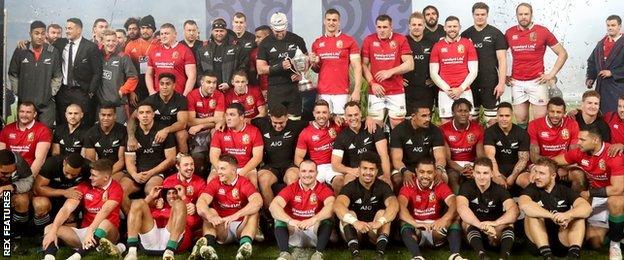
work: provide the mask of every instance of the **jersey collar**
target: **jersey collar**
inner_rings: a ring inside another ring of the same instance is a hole
[[[455,131],[459,131],[459,130],[456,126],[453,119],[452,121],[451,119],[451,123]],[[465,131],[467,131],[470,127],[470,123],[471,125],[470,119],[465,129],[461,129]]]
[[[532,22],[531,23],[527,29],[526,29],[518,24],[517,27],[517,28],[519,31],[532,30],[535,24],[536,23]]]
[[[383,39],[379,38],[379,36],[377,33],[376,36],[379,41],[393,40],[392,39],[394,35],[394,34],[392,31],[387,39]]]
[[[209,98],[213,96],[214,95],[214,91],[218,91],[215,89],[212,94],[211,92],[209,95],[204,95],[202,89],[201,91],[201,86],[199,89],[200,96],[204,98]]]
[[[181,177],[181,173],[178,172],[178,174],[177,179],[181,182],[183,182],[190,183],[193,178],[193,174],[188,180],[183,180]]]
[[[241,94],[237,93],[232,87],[232,91],[233,91],[235,95],[240,96],[247,95],[249,91],[249,86],[246,86],[245,91],[245,92]]]
[[[418,189],[422,190],[429,189],[427,190],[432,190],[435,184],[435,181],[432,181],[430,185],[428,186],[430,187],[427,187],[423,188],[420,184],[417,178],[416,181],[416,182]]]
[[[110,186],[112,183],[113,179],[111,178],[107,184],[103,187],[100,189],[104,190],[107,190]]]
[[[446,36],[446,34],[443,39],[444,39],[445,42],[449,44],[459,42],[462,37],[460,36],[459,36],[454,40],[449,41]]]
[[[621,33],[617,35],[614,39],[610,37],[607,34],[606,36],[606,40],[611,42],[615,42],[619,40],[622,36],[622,33]]]
[[[37,120],[33,120],[32,122],[27,125],[26,126],[24,130],[21,129],[19,125],[20,125],[18,121],[18,123],[16,123],[16,126],[17,130],[23,131],[28,130],[30,130],[34,125],[36,121]]]
[[[331,123],[330,122],[329,120],[324,127],[319,126],[316,122],[317,121],[312,121],[311,123],[315,128],[320,130],[321,129],[329,128]]]
[[[239,176],[237,172],[236,177],[231,183],[224,183],[225,185],[230,186],[235,186],[239,178]]]
[[[338,37],[341,35],[342,31],[340,29],[334,36],[330,36],[326,33],[325,32],[324,36],[329,38]]]
[[[605,142],[602,142],[601,147],[597,152],[592,155],[595,156],[601,156],[604,151],[605,149],[606,151],[606,146]]]
[[[228,128],[233,132],[243,132],[245,129],[247,125],[247,123],[243,122],[243,126],[240,131],[237,131],[231,128]]]
[[[315,181],[314,185],[308,190],[314,190],[318,183],[318,181]],[[300,189],[305,191],[306,190],[301,183],[301,181],[298,181],[299,187],[302,188]]]
[[[176,46],[180,43],[176,41],[175,43],[170,46],[171,47],[164,45],[166,44],[160,44],[164,47],[162,48],[168,49],[172,49],[176,47],[178,47]]]
[[[561,122],[559,126],[555,126],[551,124],[548,118],[548,116],[545,116],[544,119],[546,123],[547,127],[553,129],[551,128],[559,127],[563,126],[565,122],[567,116],[565,116],[563,117]]]

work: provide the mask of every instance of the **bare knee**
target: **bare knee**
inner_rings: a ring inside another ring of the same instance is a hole
[[[23,213],[27,212],[29,208],[30,202],[30,197],[28,193],[20,193],[22,194],[17,194],[13,195],[12,200],[13,207],[16,212]]]
[[[51,203],[48,197],[35,197],[34,196],[32,204],[33,203],[34,212],[36,217],[40,217],[50,212],[51,208]]]

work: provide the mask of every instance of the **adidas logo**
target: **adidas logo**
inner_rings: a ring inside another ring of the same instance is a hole
[[[478,202],[478,198],[476,198],[471,201],[469,202],[476,204],[480,203]]]
[[[272,47],[270,50],[270,52],[276,52],[278,51],[274,48],[276,47]]]
[[[356,148],[353,144],[349,144],[351,145],[347,148],[350,149],[355,149]]]
[[[59,142],[59,144],[64,145],[65,145],[64,139],[61,139]]]
[[[101,147],[101,144],[98,142],[96,142],[94,146],[97,147]]]
[[[500,141],[499,141],[495,144],[498,146],[503,146],[502,142]]]
[[[359,198],[354,202],[357,204],[362,204],[362,200],[363,199]]]
[[[269,133],[265,133],[267,134],[264,134],[265,139],[266,138],[270,138],[270,134]]]
[[[406,144],[411,145],[413,145],[413,143],[411,139],[407,139],[409,140],[406,142]]]
[[[29,63],[29,60],[26,58],[25,57],[23,61],[22,59],[22,63]]]
[[[544,206],[542,201],[541,200],[537,202],[538,205],[542,207]]]

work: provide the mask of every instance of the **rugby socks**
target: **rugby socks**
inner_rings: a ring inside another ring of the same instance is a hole
[[[252,241],[251,237],[247,236],[242,236],[244,237],[241,237],[239,241],[239,245],[243,245],[243,244],[247,243],[251,244],[253,240]]]
[[[543,246],[538,249],[540,255],[544,257],[545,259],[553,256],[552,251],[550,247],[551,246],[545,245],[547,246]]]
[[[101,239],[107,236],[107,232],[100,228],[96,228],[96,230],[94,232],[94,238],[96,242],[96,245],[98,245]]]
[[[567,253],[568,259],[572,258],[573,259],[580,259],[580,255],[581,247],[578,245],[572,245],[568,250],[568,255]]]
[[[317,235],[318,239],[317,240],[316,251],[323,252],[325,249],[330,239],[331,234],[332,230],[332,223],[330,220],[324,219],[326,220],[322,220],[319,226],[317,231]]]
[[[287,228],[287,224],[283,221],[275,220],[275,235],[277,244],[280,251],[281,252],[288,252],[289,246],[288,242],[289,240],[289,233]],[[320,238],[319,241],[320,243]]]
[[[139,240],[138,237],[128,237],[127,240],[127,244],[129,248],[135,247],[133,248],[138,248],[139,244]]]
[[[619,249],[619,241],[623,239],[624,237],[624,215],[614,216],[610,214],[608,219],[609,227],[608,238],[610,239],[611,243],[611,247],[617,246]]]
[[[408,227],[401,229],[401,236],[403,241],[405,245],[411,253],[412,257],[421,256],[423,256],[422,255],[419,248],[419,244],[416,240],[415,236],[415,232],[414,228]]]
[[[210,234],[207,234],[203,236],[207,239],[207,245],[213,247],[213,248],[216,247],[217,243],[216,242],[216,238],[215,236]]]
[[[44,249],[44,255],[51,255],[56,256],[56,254],[58,250],[57,246],[52,243],[48,247]]]
[[[178,248],[178,242],[172,240],[168,240],[166,246],[166,250],[171,250],[172,252],[176,252]]]
[[[501,242],[500,251],[500,257],[504,259],[508,258],[514,242],[515,237],[513,227],[507,227],[502,230],[501,239],[500,244]]]
[[[459,224],[458,223],[454,223],[450,225],[448,233],[448,238],[449,246],[451,254],[458,253],[460,252],[461,246],[461,228]]]
[[[16,238],[22,235],[24,230],[28,229],[27,228],[26,226],[29,219],[29,217],[28,212],[23,213],[19,212],[13,211],[12,210],[13,216],[12,220],[14,221],[15,225],[15,227],[11,229],[12,231],[12,238]]]
[[[378,238],[376,242],[376,250],[378,254],[382,254],[383,255],[387,245],[388,241],[388,234],[382,233],[381,233]]]
[[[481,234],[479,229],[473,226],[469,226],[467,229],[467,239],[472,248],[479,254],[483,253],[484,252],[484,248],[482,239]]]
[[[345,226],[344,225],[343,231],[344,229],[345,240],[347,241],[349,250],[350,250],[353,256],[359,255],[359,243],[357,237],[357,232],[354,227],[353,225],[349,224]]]
[[[33,217],[33,221],[35,225],[38,229],[42,229],[50,222],[50,218],[51,219],[49,214],[46,214],[40,217],[35,216]]]

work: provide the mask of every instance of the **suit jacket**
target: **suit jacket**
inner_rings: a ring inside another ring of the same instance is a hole
[[[88,40],[83,37],[80,42],[73,64],[73,78],[77,85],[87,92],[93,93],[102,86],[102,56],[96,44]],[[63,50],[69,41],[67,38],[61,38],[56,40],[53,44],[62,54]]]

